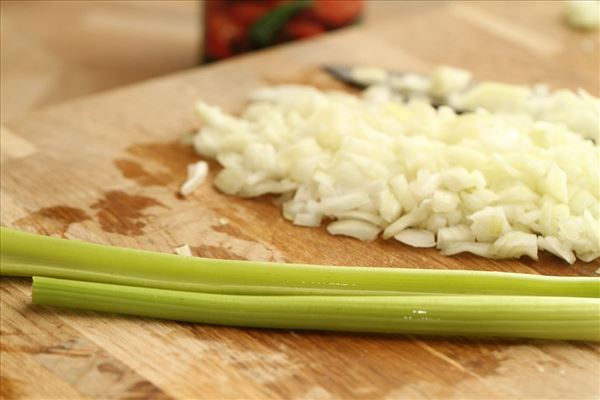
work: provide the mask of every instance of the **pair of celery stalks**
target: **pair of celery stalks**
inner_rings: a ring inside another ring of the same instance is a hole
[[[600,278],[571,278],[492,272],[317,266],[205,259],[111,247],[29,234],[1,227],[1,275],[33,276],[33,303],[211,324],[270,328],[301,329],[444,335],[512,337],[600,341]]]

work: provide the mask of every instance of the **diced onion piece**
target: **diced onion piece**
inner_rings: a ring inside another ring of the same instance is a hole
[[[402,210],[401,204],[391,192],[391,191],[386,189],[380,192],[378,198],[378,211],[383,220],[389,223],[393,221],[398,218]]]
[[[327,227],[328,232],[333,235],[340,235],[352,237],[364,241],[371,241],[376,239],[380,231],[380,228],[370,223],[364,221],[351,219],[344,220],[340,220],[330,223]]]
[[[289,174],[291,179],[297,182],[304,183],[309,183],[313,177],[319,162],[319,157],[314,156],[310,157],[299,158],[292,160],[289,170]]]
[[[441,229],[447,226],[448,222],[448,218],[441,214],[432,214],[422,225],[426,229],[430,230],[432,232],[436,232]]]
[[[436,243],[434,234],[428,230],[418,229],[406,229],[395,235],[394,234],[394,239],[405,244],[407,244],[414,247],[421,248],[435,247]]]
[[[391,89],[386,85],[383,84],[379,85],[374,85],[370,86],[364,91],[363,96],[365,102],[373,104],[384,104],[391,100],[393,96]]]
[[[417,179],[410,183],[409,186],[410,190],[419,201],[422,201],[423,199],[430,198],[440,185],[441,181],[440,175],[436,173],[432,174],[425,170],[420,170],[417,174]]]
[[[561,258],[570,264],[572,264],[575,262],[576,258],[572,250],[569,246],[565,244],[560,242],[556,237],[550,236],[543,237],[542,235],[537,238],[539,248],[547,251]]]
[[[354,210],[352,211],[347,211],[340,213],[333,214],[338,219],[355,219],[364,221],[369,222],[375,225],[380,226],[384,224],[384,222],[382,218],[376,214],[371,212],[364,211],[358,210]]]
[[[365,85],[371,85],[375,84],[382,83],[386,80],[388,75],[386,70],[376,67],[357,67],[352,69],[352,78],[357,81]]]
[[[480,168],[489,160],[482,151],[464,146],[454,145],[450,145],[445,148],[445,157],[449,164],[465,168],[470,170]]]
[[[584,233],[588,238],[592,244],[592,248],[594,248],[598,251],[600,251],[600,222],[596,219],[593,216],[589,211],[585,210],[583,214]],[[599,201],[598,207],[600,207],[600,203]]]
[[[568,203],[568,199],[567,178],[565,172],[557,166],[553,165],[548,172],[547,176],[541,181],[541,187],[544,192],[554,197],[559,201],[563,203]]]
[[[459,210],[453,210],[453,211],[445,213],[444,214],[445,217],[449,225],[456,225],[462,222],[463,222],[464,217],[463,213]]]
[[[175,253],[181,256],[192,257],[193,255],[190,246],[186,244],[183,245],[175,248]]]
[[[217,161],[225,168],[237,169],[241,169],[245,166],[243,165],[244,159],[241,154],[233,152],[221,152],[216,157]]]
[[[196,110],[201,122],[205,124],[227,132],[242,130],[246,128],[246,122],[223,112],[220,107],[201,102],[196,103]]]
[[[516,221],[520,224],[531,227],[539,220],[541,214],[540,210],[535,209],[525,213],[525,214],[521,215],[518,221]]]
[[[472,222],[471,229],[478,241],[485,242],[493,241],[506,232],[510,230],[510,226],[507,220],[504,210],[500,207],[487,207],[475,213],[468,217]]]
[[[466,252],[483,257],[491,257],[491,243],[466,242],[454,242],[450,243],[441,250],[441,255],[455,255],[461,253]]]
[[[221,191],[227,194],[231,195],[235,195],[241,190],[244,185],[245,180],[247,176],[247,172],[243,170],[233,169],[226,168],[219,172],[216,177],[214,181],[215,186]]]
[[[187,178],[180,188],[180,192],[183,196],[187,196],[193,192],[203,183],[206,178],[208,174],[208,164],[204,161],[201,161],[188,165],[187,170]]]
[[[449,190],[454,192],[458,192],[470,188],[474,187],[478,184],[476,178],[463,167],[455,167],[443,171],[441,176],[444,186]]]
[[[216,157],[219,152],[222,139],[219,136],[222,134],[211,129],[209,128],[202,128],[196,135],[193,139],[193,145],[196,152],[200,155],[207,158],[212,158]]]
[[[393,223],[386,228],[383,233],[383,238],[386,239],[390,238],[407,228],[415,225],[422,222],[427,218],[429,210],[431,206],[431,200],[426,200],[417,208],[408,213],[401,217]]]
[[[276,167],[276,155],[274,147],[270,144],[256,143],[251,143],[244,147],[243,153],[245,165],[250,169],[256,171],[272,172]]]
[[[294,216],[293,223],[300,226],[313,227],[317,227],[321,225],[322,218],[322,214],[316,213],[299,213]]]
[[[461,207],[467,211],[474,211],[482,209],[495,203],[499,200],[498,194],[488,189],[477,189],[467,192],[461,193],[462,202]]]
[[[454,193],[446,191],[441,190],[437,190],[433,193],[432,210],[435,212],[449,212],[455,210],[458,206],[460,202],[459,196]]]
[[[523,111],[527,110],[527,99],[531,94],[530,90],[524,87],[496,82],[483,82],[468,91],[457,100],[457,106],[462,109],[469,110],[473,110],[481,107],[487,110],[494,111],[512,112]]]
[[[321,201],[321,211],[326,214],[331,214],[338,213],[357,208],[370,202],[368,195],[362,192],[355,192],[342,195],[336,197],[326,198]]]
[[[418,93],[428,93],[431,89],[431,80],[426,76],[418,74],[410,73],[406,73],[399,76],[394,76],[390,78],[389,83],[391,87],[397,90],[405,92]]]
[[[572,211],[575,215],[583,215],[587,211],[590,215],[590,216],[598,218],[600,211],[600,204],[592,194],[588,191],[584,189],[577,189],[573,194],[570,199],[569,204]]]
[[[288,201],[283,204],[282,209],[282,213],[284,217],[285,218],[292,221],[294,220],[296,215],[304,211],[304,204],[297,202],[292,201]]]
[[[442,249],[446,248],[449,244],[453,243],[462,242],[472,242],[476,239],[474,235],[470,228],[466,225],[455,225],[453,226],[445,227],[438,230],[437,235],[437,248]]]
[[[595,260],[600,257],[600,252],[598,251],[591,251],[587,253],[579,253],[576,255],[580,258],[579,259],[585,262],[591,262]]]
[[[538,196],[535,192],[526,186],[522,184],[518,184],[503,190],[498,193],[498,199],[502,202],[512,203],[519,202],[528,202],[537,200]]]
[[[491,251],[492,256],[499,258],[518,258],[524,255],[526,255],[535,260],[538,260],[538,245],[536,235],[517,231],[512,231],[506,233],[500,237],[492,244]]]
[[[263,195],[269,193],[273,193],[278,194],[287,192],[297,189],[297,184],[288,180],[277,181],[271,180],[267,181],[259,181],[255,183],[251,184],[246,183],[242,189],[238,193],[239,196],[246,197],[255,197]]]
[[[404,210],[409,211],[413,210],[417,204],[416,200],[414,196],[410,190],[408,182],[404,175],[398,175],[390,180],[390,185],[393,193],[396,197]]]
[[[437,97],[442,98],[449,96],[453,93],[461,91],[467,87],[471,80],[471,74],[469,71],[447,66],[443,66],[436,69],[432,75],[431,86],[431,94]]]

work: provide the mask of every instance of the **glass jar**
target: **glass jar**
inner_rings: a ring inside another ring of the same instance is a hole
[[[330,31],[358,23],[361,19],[363,12],[363,0],[206,0],[204,14],[204,38],[203,61],[207,62],[219,60],[250,51],[267,47],[294,40],[309,38]]]

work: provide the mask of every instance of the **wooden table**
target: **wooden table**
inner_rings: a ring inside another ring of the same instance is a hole
[[[0,4],[0,46],[2,50],[0,57],[2,72],[0,79],[0,121],[7,121],[28,112],[101,91],[198,66],[202,44],[203,7],[200,0],[124,0],[114,1],[92,0],[3,0]],[[394,19],[396,15],[410,12],[414,9],[436,7],[435,2],[420,3],[411,1],[370,0],[366,5],[366,25],[374,25]]]
[[[244,93],[264,83],[299,82],[330,88],[338,85],[316,68],[326,62],[374,64],[397,69],[427,71],[441,63],[470,68],[478,80],[487,78],[526,83],[545,81],[556,87],[582,87],[598,95],[598,35],[571,32],[560,22],[560,7],[555,3],[445,3],[438,7],[416,7],[388,24],[344,31],[314,40],[282,47],[57,106],[6,122],[2,130],[1,224],[19,229],[116,245],[170,252],[181,243],[190,243],[196,256],[349,265],[378,265],[396,267],[458,268],[566,275],[592,276],[599,263],[569,266],[545,254],[539,262],[485,260],[472,256],[442,257],[433,250],[418,251],[393,242],[366,243],[327,235],[324,229],[305,229],[290,225],[268,199],[236,199],[223,196],[207,184],[186,200],[175,195],[188,163],[198,158],[179,142],[181,136],[198,128],[192,105],[199,98],[235,111],[242,106]],[[591,399],[600,397],[600,348],[597,344],[523,340],[515,341],[416,338],[401,336],[284,331],[215,327],[30,306],[30,285],[27,279],[1,278],[1,398],[291,398],[320,399],[343,398],[451,398],[462,399],[563,398]],[[226,226],[218,222],[223,216],[232,221]]]

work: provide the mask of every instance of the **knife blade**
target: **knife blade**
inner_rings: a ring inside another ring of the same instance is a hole
[[[389,83],[390,79],[394,77],[403,77],[404,73],[386,70],[382,68],[374,67],[354,67],[342,65],[326,65],[322,68],[336,79],[351,86],[362,89],[375,84],[384,84]]]
[[[431,80],[427,75],[410,72],[404,72],[388,70],[377,67],[353,67],[345,65],[324,65],[323,68],[326,72],[339,81],[353,87],[360,89],[365,89],[374,85],[382,85],[390,88],[395,95],[403,97],[416,97],[425,98],[430,101],[435,108],[443,105],[450,106],[458,112],[464,111],[450,105],[447,98],[443,97],[435,96],[430,93],[431,85]]]

